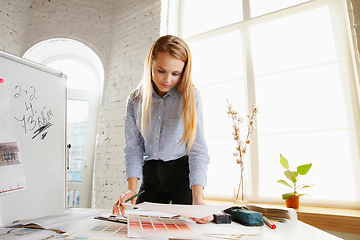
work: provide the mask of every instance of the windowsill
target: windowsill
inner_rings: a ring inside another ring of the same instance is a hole
[[[331,208],[319,207],[300,206],[300,208],[296,210],[297,212],[297,218],[301,221],[313,226],[322,230],[360,234],[360,210],[350,209]],[[205,200],[207,204],[234,204],[232,201]],[[271,206],[278,207],[284,207],[284,205],[271,204],[259,203],[250,203],[255,204]]]

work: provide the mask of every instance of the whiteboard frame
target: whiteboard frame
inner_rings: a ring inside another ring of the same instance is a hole
[[[62,163],[64,167],[62,170],[63,180],[62,194],[63,198],[61,201],[62,206],[58,206],[50,213],[53,214],[61,213],[66,210],[67,202],[66,200],[67,196],[67,169],[66,171],[67,163],[67,159],[68,155],[66,151],[67,149],[67,112],[67,100],[68,94],[66,84],[67,76],[60,71],[50,68],[27,59],[25,59],[7,52],[0,50],[0,57],[14,62],[55,76],[61,78],[61,80],[65,82],[65,89],[61,89],[63,90],[65,95],[63,104],[64,108],[64,132],[63,130],[64,135],[63,137],[64,139],[63,154],[61,158],[64,162]],[[28,212],[23,214],[13,210],[14,216],[5,216],[1,214],[1,208],[0,211],[0,226],[6,225],[10,224],[10,221],[17,220],[18,218],[23,216],[27,218],[32,217],[31,215],[35,214],[34,217],[46,216],[47,215],[44,211],[40,210],[36,213],[32,213],[29,216]],[[10,194],[12,198],[17,198],[17,194],[19,196],[17,192],[15,192]],[[2,199],[4,196],[0,196],[0,203]],[[34,212],[33,208],[30,212]],[[20,146],[20,153],[21,151],[21,144]],[[3,204],[0,205],[4,208]],[[14,136],[10,136],[11,139]],[[8,199],[8,196],[4,197]]]
[[[65,78],[65,82],[66,80],[66,74],[65,76],[62,72],[48,67],[37,63],[30,60],[19,57],[10,53],[4,51],[0,51],[0,56],[7,59],[33,68],[49,73],[62,78]]]

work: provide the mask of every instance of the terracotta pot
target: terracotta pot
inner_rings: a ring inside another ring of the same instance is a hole
[[[298,209],[299,207],[299,196],[292,196],[284,201],[286,201],[286,207],[291,208]]]

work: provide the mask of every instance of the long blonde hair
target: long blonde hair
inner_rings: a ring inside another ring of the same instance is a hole
[[[151,117],[152,87],[152,65],[159,52],[164,52],[169,54],[173,57],[184,62],[184,67],[182,72],[181,79],[177,85],[178,92],[182,95],[183,105],[182,111],[184,127],[184,132],[181,139],[178,143],[182,146],[187,143],[187,152],[189,152],[195,140],[197,123],[197,117],[194,91],[194,87],[191,76],[192,59],[189,47],[181,38],[170,35],[161,37],[155,41],[149,51],[145,60],[143,78],[136,90],[134,97],[140,97],[142,101],[142,121],[141,126],[144,137],[145,138],[146,127],[149,126],[149,121]]]

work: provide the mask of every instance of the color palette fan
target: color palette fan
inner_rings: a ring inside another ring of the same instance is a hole
[[[176,218],[169,218],[149,216],[133,215],[128,215],[128,237],[143,238],[157,238],[155,239],[164,238],[166,239],[171,238],[177,238],[188,239],[201,238],[201,235],[195,232],[189,227],[184,219]]]

